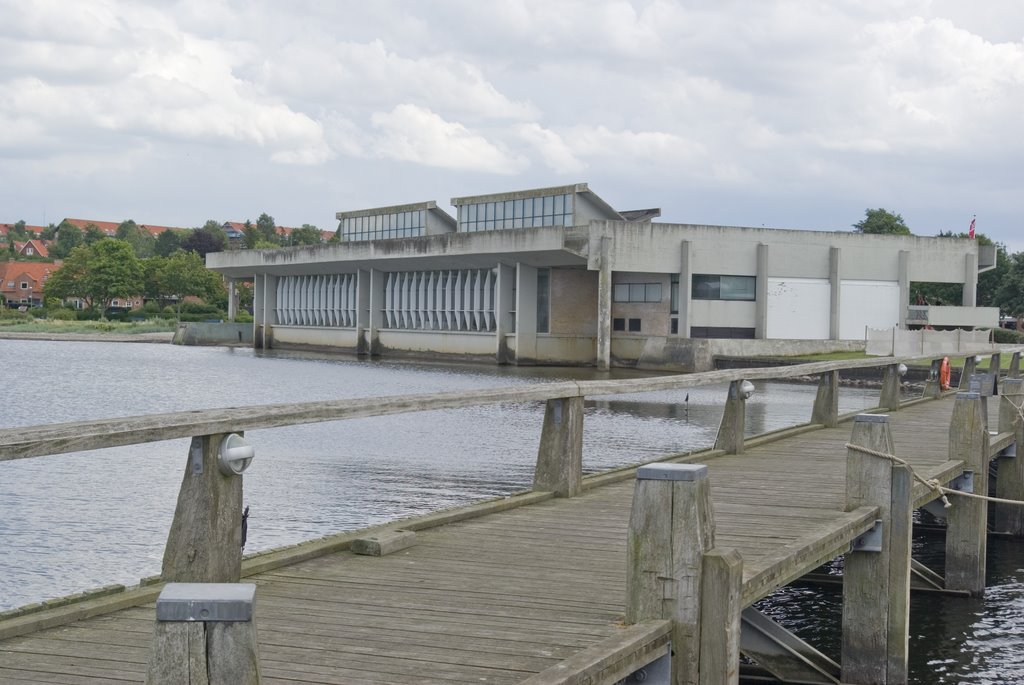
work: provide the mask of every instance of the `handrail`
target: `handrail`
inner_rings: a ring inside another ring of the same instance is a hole
[[[872,368],[936,359],[935,355],[909,357],[882,357],[869,359],[816,362],[777,367],[734,369],[638,379],[563,382],[465,391],[396,396],[353,398],[341,400],[206,409],[35,426],[0,429],[0,461],[4,461],[223,433],[416,412],[515,402],[545,401],[554,399],[675,390],[745,380],[766,380],[799,377],[850,369]],[[1000,352],[1017,352],[1024,348],[1001,348]]]

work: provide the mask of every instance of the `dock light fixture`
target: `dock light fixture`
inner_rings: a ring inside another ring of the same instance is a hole
[[[753,383],[749,381],[745,380],[740,384],[739,390],[739,394],[742,399],[745,400],[749,399],[755,392],[755,387]]]
[[[908,372],[908,368],[906,364],[900,362],[897,369],[899,377],[905,377]]]
[[[221,473],[227,476],[240,475],[248,468],[255,454],[254,447],[247,442],[241,435],[233,433],[223,437],[218,453],[218,468]]]
[[[981,355],[976,355],[975,358],[975,362],[979,364],[983,361],[983,356]]]

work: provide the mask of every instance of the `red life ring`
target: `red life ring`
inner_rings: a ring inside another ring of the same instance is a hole
[[[949,390],[951,386],[950,383],[950,376],[951,374],[949,358],[944,356],[940,365],[939,374],[940,390]]]

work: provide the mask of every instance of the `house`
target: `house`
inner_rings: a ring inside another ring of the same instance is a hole
[[[45,241],[38,239],[32,239],[25,242],[14,242],[15,251],[18,256],[25,257],[34,257],[49,258],[49,254],[48,247],[49,241]]]
[[[8,261],[0,263],[0,293],[4,298],[8,306],[42,306],[44,301],[43,288],[51,273],[62,264],[58,261],[53,263],[43,262],[28,262]]]
[[[68,223],[80,229],[84,234],[90,227],[94,227],[99,230],[102,234],[108,237],[114,237],[116,233],[117,229],[121,222],[100,221],[71,218],[65,218],[60,224]]]
[[[255,278],[255,344],[280,347],[330,347],[371,355],[402,354],[449,355],[518,364],[671,365],[676,368],[706,368],[711,355],[850,349],[864,340],[866,328],[906,327],[912,282],[961,283],[964,306],[949,309],[960,325],[995,327],[998,311],[973,306],[979,272],[995,267],[995,252],[966,239],[703,225],[657,221],[658,209],[618,211],[584,184],[452,198],[458,216],[450,217],[431,202],[338,212],[341,243],[208,254],[207,265],[230,279]]]
[[[17,224],[7,223],[0,223],[0,242],[3,242],[9,239],[9,234],[16,229]],[[26,224],[23,228],[27,234],[37,236],[47,229],[46,227]]]

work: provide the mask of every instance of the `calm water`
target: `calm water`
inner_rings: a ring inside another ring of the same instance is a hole
[[[431,412],[248,432],[258,454],[245,479],[246,502],[251,508],[248,551],[255,551],[529,488],[543,416],[543,404],[511,404],[444,412]],[[8,390],[3,426],[17,426],[203,408],[469,389],[603,376],[592,370],[503,368],[480,366],[360,361],[313,354],[139,344],[48,342],[0,340],[4,387]],[[186,459],[187,441],[168,442],[0,464],[0,610],[109,583],[137,584],[139,578],[157,573]],[[915,596],[912,619],[915,683],[1016,683],[1024,680],[1024,545],[994,541],[989,551],[990,589],[983,601]],[[712,445],[725,401],[725,386],[597,399],[587,404],[584,468],[593,471]],[[833,656],[839,600],[829,590],[794,588],[770,600],[771,611]],[[746,409],[750,435],[807,420],[814,394],[813,386],[761,383]],[[841,412],[875,405],[877,390],[842,389]],[[639,375],[620,371],[614,377]]]

